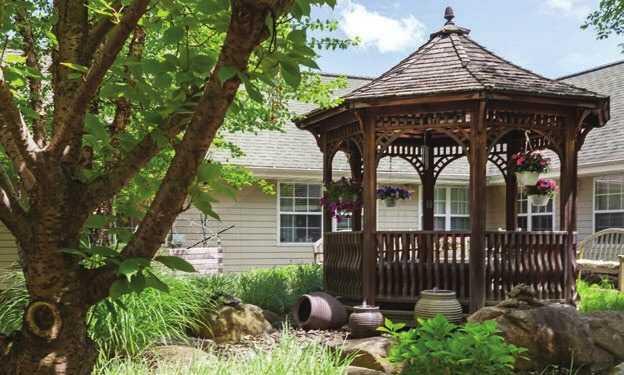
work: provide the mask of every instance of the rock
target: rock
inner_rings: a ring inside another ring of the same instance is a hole
[[[495,320],[508,343],[523,347],[528,350],[525,355],[528,359],[519,359],[515,366],[520,370],[540,370],[550,365],[568,366],[571,362],[578,368],[588,368],[594,371],[604,371],[624,360],[624,312],[604,312],[582,315],[572,306],[556,303],[547,304],[543,302],[532,300],[525,295],[517,294],[494,307],[486,307],[476,312],[468,318],[468,322],[482,322],[486,320]]]
[[[266,320],[270,323],[273,328],[278,329],[282,329],[284,323],[284,319],[277,314],[269,310],[263,310],[263,315]]]
[[[202,328],[194,334],[199,338],[212,339],[218,344],[225,343],[235,343],[240,342],[243,336],[257,336],[269,333],[274,329],[265,318],[262,309],[254,305],[248,304],[241,304],[237,306],[222,306],[216,313],[211,315],[206,318],[207,328]]]
[[[396,372],[396,367],[387,360],[388,352],[393,341],[387,337],[379,336],[369,338],[355,339],[340,341],[335,341],[328,344],[331,347],[341,350],[342,355],[346,357],[353,357],[352,366],[364,368],[388,374]]]
[[[354,366],[348,366],[346,370],[346,371],[345,375],[384,375],[385,373],[383,372],[370,369],[362,367]]]
[[[161,362],[163,363],[186,364],[194,362],[207,362],[211,358],[209,354],[199,349],[192,347],[180,345],[168,345],[166,346],[157,346],[152,349],[151,352],[157,360],[155,362],[156,364]]]

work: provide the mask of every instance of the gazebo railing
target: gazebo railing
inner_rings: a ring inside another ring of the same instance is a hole
[[[376,292],[378,301],[415,303],[422,290],[436,288],[454,290],[462,302],[469,299],[469,271],[470,233],[455,231],[378,231],[376,235],[377,259]],[[486,233],[484,265],[486,269],[486,298],[490,301],[501,301],[512,287],[521,283],[532,285],[542,299],[563,299],[565,287],[564,270],[566,261],[575,261],[565,257],[566,232],[540,232],[492,231]],[[359,299],[362,294],[362,232],[326,233],[324,241],[324,273],[326,289],[331,293],[343,297]]]

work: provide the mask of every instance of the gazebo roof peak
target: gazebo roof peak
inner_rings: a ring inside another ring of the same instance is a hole
[[[593,92],[541,76],[514,64],[498,56],[473,40],[469,36],[470,30],[455,24],[455,15],[452,7],[447,7],[444,14],[446,22],[440,30],[431,34],[429,41],[394,67],[375,79],[344,97],[347,102],[364,101],[384,98],[403,97],[470,92],[499,92],[505,94],[520,94],[526,96],[548,96],[553,97],[598,98],[602,96]]]

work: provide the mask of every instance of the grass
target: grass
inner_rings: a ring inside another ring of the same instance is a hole
[[[318,344],[302,345],[285,329],[277,346],[271,352],[254,352],[247,357],[242,358],[238,357],[226,358],[210,354],[206,360],[199,360],[189,363],[159,362],[158,367],[154,368],[149,361],[140,358],[130,359],[115,359],[99,365],[94,372],[95,375],[215,375],[236,375],[259,374],[282,375],[343,375],[352,359],[342,357],[340,353]]]
[[[138,295],[134,294],[123,296],[120,304],[111,309],[110,303],[101,303],[94,307],[89,316],[89,333],[98,346],[101,360],[118,357],[134,357],[152,345],[163,342],[184,342],[190,329],[194,331],[203,324],[203,316],[215,308],[214,295],[227,294],[240,298],[243,302],[254,304],[282,315],[287,314],[299,295],[321,289],[321,267],[314,265],[300,265],[256,270],[239,274],[229,274],[214,276],[174,277],[166,275],[160,276],[170,287],[169,294],[149,289]],[[20,329],[23,311],[28,302],[24,279],[21,271],[15,270],[4,275],[0,283],[7,286],[0,293],[0,333],[7,333]]]
[[[589,313],[595,311],[605,311],[609,310],[614,311],[624,311],[624,294],[613,288],[611,284],[605,281],[598,284],[590,284],[580,279],[577,283],[577,289],[581,299],[579,308],[582,313]]]

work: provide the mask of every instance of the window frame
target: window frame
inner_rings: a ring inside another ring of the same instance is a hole
[[[277,180],[276,209],[276,238],[277,246],[282,247],[308,247],[312,245],[316,242],[281,242],[281,214],[294,215],[318,215],[320,218],[321,239],[323,238],[324,230],[323,209],[322,206],[319,212],[282,212],[281,207],[281,184],[302,185],[316,185],[320,187],[321,197],[323,193],[323,184],[311,181]],[[309,199],[308,195],[307,199]]]
[[[599,214],[620,213],[624,214],[624,204],[622,209],[617,209],[613,210],[609,209],[605,210],[598,210],[596,202],[597,198],[597,184],[601,179],[610,178],[622,178],[622,184],[624,184],[624,175],[616,174],[612,174],[610,175],[597,176],[593,178],[592,185],[592,233],[596,233],[596,223],[597,225],[596,215]]]
[[[466,218],[470,219],[470,203],[469,186],[465,185],[445,185],[441,186],[436,186],[434,189],[434,226],[435,224],[435,218],[445,218],[445,226],[444,231],[462,231],[455,229],[451,229],[452,218]],[[455,188],[460,188],[465,189],[468,193],[468,214],[453,214],[451,211],[452,201],[451,203],[452,191]],[[435,189],[445,189],[445,214],[435,214]]]
[[[554,231],[556,226],[556,203],[554,198],[555,197],[551,198],[552,208],[552,212],[536,212],[538,213],[533,212],[533,208],[528,199],[528,196],[523,191],[518,191],[518,197],[514,203],[517,205],[521,199],[520,198],[524,193],[527,203],[527,212],[523,213],[517,212],[517,218],[523,217],[527,217],[527,227],[526,231],[529,232],[533,231],[532,226],[533,226],[532,219],[535,216],[552,216],[552,226],[550,231]],[[520,227],[516,221],[517,228],[521,228]]]

